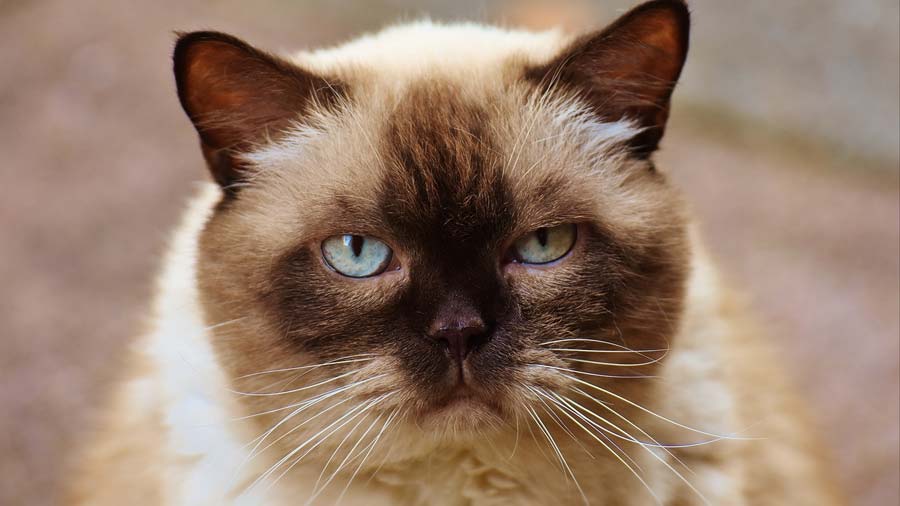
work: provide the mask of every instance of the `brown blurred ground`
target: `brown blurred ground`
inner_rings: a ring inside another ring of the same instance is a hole
[[[0,201],[0,407],[0,505],[55,505],[62,460],[85,426],[86,414],[96,405],[130,335],[138,327],[165,239],[193,182],[205,178],[194,136],[175,99],[168,60],[174,29],[215,28],[238,33],[268,48],[292,48],[334,42],[393,20],[430,13],[437,18],[457,17],[498,19],[528,24],[581,26],[596,16],[597,8],[576,1],[565,8],[539,2],[442,4],[408,10],[392,2],[221,2],[187,5],[172,1],[127,5],[123,2],[49,0],[32,2],[0,0],[0,166],[4,184]],[[735,285],[743,287],[779,347],[823,427],[824,443],[835,453],[843,480],[860,506],[898,504],[900,381],[900,336],[898,282],[900,278],[900,220],[896,157],[863,163],[824,157],[820,141],[809,141],[795,128],[789,142],[758,134],[768,126],[720,110],[714,103],[678,110],[659,158],[688,192],[716,256]],[[729,13],[709,2],[697,1],[694,16],[728,20]],[[693,35],[698,54],[712,51],[703,36],[723,36],[700,23]],[[684,78],[691,104],[704,96],[688,68]],[[888,125],[898,123],[893,102],[887,105]],[[694,75],[711,75],[701,60]]]

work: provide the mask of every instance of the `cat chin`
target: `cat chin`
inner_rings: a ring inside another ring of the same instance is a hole
[[[483,438],[486,433],[500,428],[506,425],[505,419],[499,407],[474,396],[464,396],[450,399],[422,412],[417,416],[416,423],[421,429],[431,434],[442,443],[451,442],[456,443],[470,441],[476,438]]]

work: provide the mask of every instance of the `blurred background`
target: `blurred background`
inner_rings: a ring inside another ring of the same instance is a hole
[[[214,29],[232,32],[262,47],[287,50],[333,44],[394,22],[427,16],[440,20],[484,20],[511,26],[581,30],[600,27],[633,4],[629,1],[336,1],[238,0],[127,2],[92,0],[0,0],[0,259],[0,505],[53,505],[64,477],[62,464],[102,397],[127,341],[139,329],[167,236],[195,182],[207,178],[193,130],[177,103],[169,61],[175,30]],[[688,193],[711,248],[732,284],[741,289],[773,338],[821,428],[823,442],[834,455],[839,476],[856,505],[898,505],[900,466],[900,315],[900,147],[900,9],[896,0],[756,2],[740,0],[691,0],[694,17],[691,54],[676,96],[672,121],[658,158]]]

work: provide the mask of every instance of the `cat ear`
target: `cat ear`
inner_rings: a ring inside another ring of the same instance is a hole
[[[183,108],[193,123],[199,134],[204,155],[215,180],[225,188],[240,180],[244,169],[237,154],[275,135],[302,118],[302,114],[313,104],[329,104],[342,92],[340,85],[259,50],[232,36],[216,32],[193,32],[179,36],[174,52],[174,69],[179,99]]]
[[[644,130],[630,141],[637,156],[646,157],[656,150],[663,135],[669,112],[670,98],[683,66],[688,48],[690,17],[686,4],[681,0],[655,0],[643,4],[631,10],[605,29],[579,38],[548,64],[527,70],[528,78],[538,81],[544,87],[565,86],[575,90],[604,121],[632,120]]]

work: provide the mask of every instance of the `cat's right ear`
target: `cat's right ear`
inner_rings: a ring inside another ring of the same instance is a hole
[[[342,94],[343,88],[339,83],[314,74],[284,60],[256,49],[239,39],[223,33],[206,31],[180,34],[174,50],[174,70],[179,100],[198,132],[204,156],[215,180],[226,190],[234,189],[234,183],[241,181],[245,168],[237,155],[268,139],[275,137],[296,122],[302,121],[302,116],[312,105],[333,103]]]

